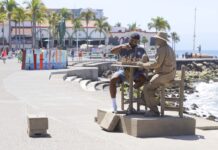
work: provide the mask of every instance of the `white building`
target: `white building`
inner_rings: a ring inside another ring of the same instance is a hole
[[[124,27],[112,27],[112,29],[110,33],[99,33],[96,29],[95,25],[95,21],[90,21],[90,22],[87,28],[86,24],[84,20],[83,19],[82,24],[84,30],[83,31],[79,31],[78,34],[73,30],[73,26],[71,22],[72,21],[66,21],[66,32],[64,38],[64,42],[66,47],[69,48],[76,47],[77,39],[79,45],[84,44],[85,44],[87,40],[86,33],[88,27],[88,40],[90,45],[95,45],[104,44],[114,46],[128,41],[128,38],[132,32],[126,31],[128,30]],[[12,32],[11,40],[12,44],[12,48],[31,48],[32,46],[32,29],[31,22],[27,21],[23,23],[22,22],[20,27],[17,23],[17,26],[12,20],[12,26],[11,30]],[[36,46],[39,47],[47,47],[52,44],[51,39],[53,41],[54,39],[54,46],[58,46],[58,40],[57,38],[49,37],[49,24],[46,22],[42,24],[37,24],[36,29]],[[8,35],[9,29],[8,22],[7,22],[3,24],[0,24],[0,47],[4,46],[3,45],[3,44],[8,45]],[[153,32],[135,31],[133,31],[138,33],[142,36],[146,37],[148,41],[145,45],[146,48],[150,48],[154,43],[153,44],[151,38],[155,33]],[[77,17],[86,9],[73,9],[69,10],[72,11],[75,16],[73,17]],[[97,9],[92,11],[95,11],[96,17],[103,17],[103,10],[99,9]],[[59,11],[59,9],[51,9],[54,11]],[[2,40],[4,36],[5,40]]]

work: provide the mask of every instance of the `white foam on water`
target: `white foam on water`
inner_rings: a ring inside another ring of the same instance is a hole
[[[187,101],[186,100],[184,104],[187,108],[188,107],[194,103],[198,105],[199,106],[199,110],[198,108],[197,113],[201,116],[200,114],[204,112],[205,114],[210,113],[215,116],[218,117],[218,82],[212,82],[208,83],[200,82],[202,83],[197,83],[195,84],[197,92],[199,93],[189,94],[186,95]]]

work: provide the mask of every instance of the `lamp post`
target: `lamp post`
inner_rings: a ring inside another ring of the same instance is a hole
[[[2,33],[3,44],[3,48],[5,44],[4,39],[4,24],[3,22]]]
[[[45,47],[43,46],[43,42],[44,34],[42,32],[41,37],[41,48]]]
[[[78,43],[78,29],[76,32],[76,44],[77,52],[77,56],[79,54]]]

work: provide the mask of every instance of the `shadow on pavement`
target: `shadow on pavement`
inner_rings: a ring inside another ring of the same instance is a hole
[[[167,137],[165,138],[178,140],[192,141],[196,140],[205,139],[205,137],[201,135],[188,135],[186,136],[177,136]]]

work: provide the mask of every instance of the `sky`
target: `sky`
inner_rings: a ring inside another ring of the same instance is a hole
[[[193,47],[194,20],[194,11],[196,7],[197,9],[196,42],[196,46],[201,45],[202,50],[218,50],[218,0],[42,0],[45,5],[49,8],[64,8],[84,8],[103,9],[104,13],[104,16],[108,17],[108,21],[111,25],[115,25],[117,22],[121,22],[122,26],[127,26],[127,25],[135,22],[144,30],[149,31],[147,25],[151,20],[151,18],[154,18],[158,16],[162,17],[167,20],[171,27],[171,30],[167,33],[173,32],[177,32],[180,37],[180,41],[176,46],[178,50],[191,50]],[[15,0],[22,5],[23,0]]]

